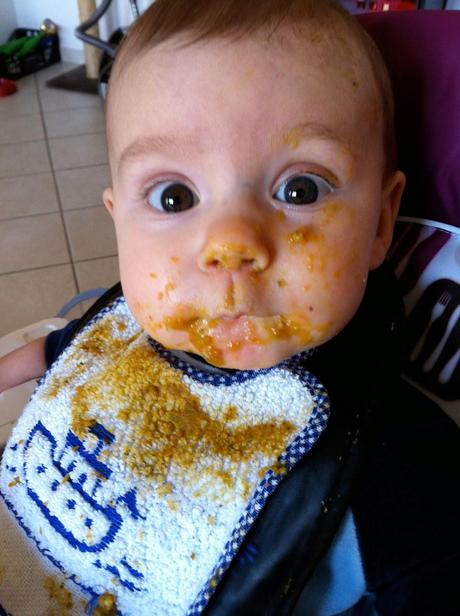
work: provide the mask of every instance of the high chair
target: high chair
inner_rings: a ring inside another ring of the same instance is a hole
[[[366,14],[359,17],[360,21],[377,43],[385,59],[392,78],[395,94],[395,124],[400,168],[406,175],[407,181],[389,259],[399,280],[408,318],[408,347],[404,376],[430,397],[460,425],[460,140],[460,11],[413,11],[397,13]]]

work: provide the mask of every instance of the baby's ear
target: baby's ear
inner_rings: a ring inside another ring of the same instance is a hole
[[[382,192],[382,204],[379,221],[371,253],[370,266],[370,270],[375,269],[381,265],[384,260],[391,243],[393,235],[393,228],[399,209],[401,199],[406,182],[405,175],[400,171],[396,171],[386,182]]]
[[[112,217],[113,215],[113,188],[109,187],[103,190],[103,201],[106,208]]]

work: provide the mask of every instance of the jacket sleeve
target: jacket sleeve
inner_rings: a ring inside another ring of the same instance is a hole
[[[64,328],[51,332],[47,337],[45,343],[45,358],[47,367],[48,369],[66,347],[69,343],[73,335],[79,320],[78,318],[69,322]]]

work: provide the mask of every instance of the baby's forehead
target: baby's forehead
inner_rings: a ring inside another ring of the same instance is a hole
[[[317,53],[305,58],[305,65],[325,62],[360,73],[369,75],[371,60],[360,36],[353,30],[347,24],[336,18],[327,24],[315,22],[311,23],[295,24],[288,21],[275,29],[265,28],[240,36],[224,35],[201,39],[197,41],[189,40],[188,36],[183,34],[168,39],[156,45],[145,45],[135,53],[125,52],[123,45],[117,58],[110,82],[110,90],[116,90],[118,83],[129,79],[130,69],[136,68],[148,54],[152,61],[160,56],[164,59],[175,58],[178,50],[193,49],[197,46],[224,46],[228,49],[241,47],[251,42],[263,57],[269,51],[275,49],[288,50],[292,57],[305,54],[304,46],[315,46]],[[202,70],[206,70],[205,63]]]
[[[287,24],[269,37],[266,32],[253,33],[253,35],[233,40],[228,38],[214,38],[184,45],[178,45],[177,41],[171,40],[146,50],[142,54],[130,59],[129,64],[123,63],[123,71],[115,70],[110,83],[108,106],[108,134],[109,148],[113,141],[114,135],[120,128],[120,116],[127,105],[136,104],[133,98],[134,74],[142,84],[144,75],[148,78],[150,72],[162,67],[181,67],[181,50],[194,52],[200,47],[203,55],[187,76],[191,80],[194,75],[200,78],[208,69],[207,58],[224,49],[227,55],[233,50],[237,52],[246,46],[250,46],[252,57],[256,57],[258,62],[269,63],[278,50],[286,60],[282,66],[284,72],[301,69],[307,71],[315,69],[319,75],[318,80],[329,84],[333,96],[339,97],[346,89],[363,108],[363,116],[378,115],[381,103],[373,76],[370,62],[363,49],[347,29],[338,27],[316,28],[311,25],[297,27]],[[145,87],[135,94],[138,102],[152,95]],[[226,78],[225,70],[220,74],[212,76],[218,82]],[[300,129],[292,126],[282,126],[282,131],[295,129],[298,134]],[[253,101],[255,106],[263,104],[260,97]],[[324,108],[324,118],[327,119],[328,109]],[[152,90],[162,86],[159,82]],[[278,87],[275,79],[272,88]]]

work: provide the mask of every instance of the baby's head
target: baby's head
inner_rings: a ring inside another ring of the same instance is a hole
[[[104,202],[113,216],[118,241],[122,287],[129,306],[141,326],[165,347],[195,352],[216,366],[251,370],[271,366],[298,352],[322,344],[337,334],[353,317],[363,297],[368,273],[385,259],[405,179],[395,168],[391,86],[383,63],[373,43],[351,16],[328,0],[157,0],[130,32],[120,52],[110,82],[108,104],[108,138],[113,187],[104,191]]]

